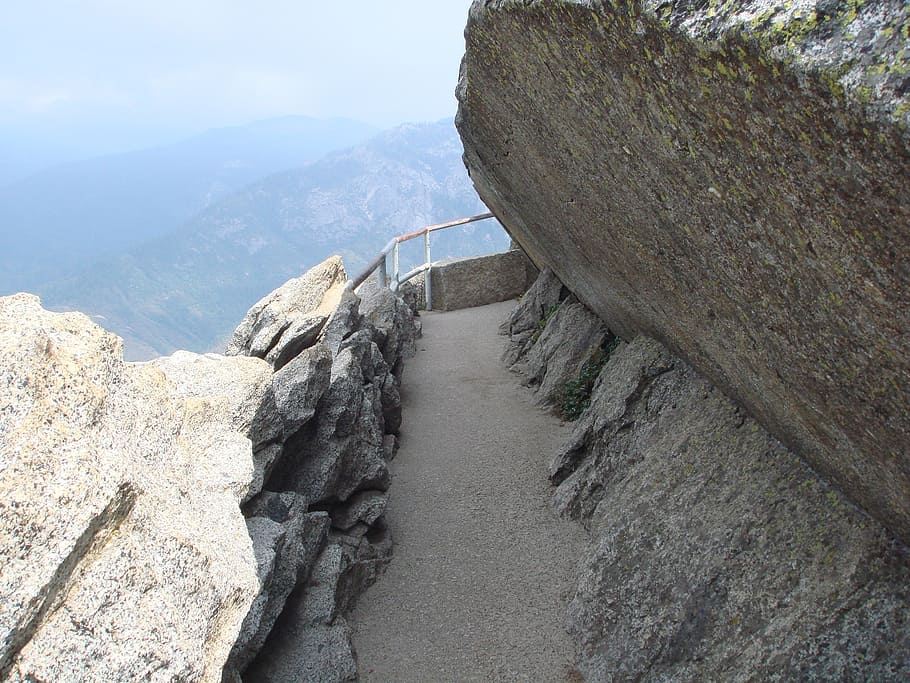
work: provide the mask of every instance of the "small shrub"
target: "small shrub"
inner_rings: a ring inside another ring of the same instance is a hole
[[[537,328],[531,338],[532,344],[537,342],[549,321],[557,312],[562,302],[555,304],[544,314],[544,316],[538,321]]]
[[[590,405],[592,390],[602,369],[621,340],[614,335],[610,334],[600,348],[583,366],[577,378],[569,381],[562,388],[557,406],[562,419],[569,421],[575,421],[585,412]]]

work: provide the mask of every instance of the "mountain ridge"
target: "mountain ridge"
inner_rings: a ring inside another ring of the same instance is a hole
[[[363,266],[393,236],[439,221],[486,210],[474,191],[461,160],[461,147],[451,119],[432,123],[407,125],[378,134],[366,144],[331,153],[301,168],[279,172],[248,185],[195,215],[177,230],[102,262],[83,272],[47,285],[40,292],[47,307],[56,310],[83,309],[101,324],[125,338],[128,357],[137,361],[182,348],[199,351],[215,350],[245,311],[265,293],[333,254],[340,254],[351,272]],[[492,252],[507,248],[508,238],[497,224],[469,226],[434,237],[434,258]],[[422,244],[402,247],[403,264],[422,256]]]
[[[0,293],[36,289],[43,281],[73,274],[96,259],[115,254],[176,229],[195,214],[233,191],[269,174],[316,160],[326,153],[360,143],[379,131],[371,125],[345,119],[319,119],[293,116],[210,130],[170,144],[61,164],[0,187],[0,223],[3,227],[4,250],[0,254]]]

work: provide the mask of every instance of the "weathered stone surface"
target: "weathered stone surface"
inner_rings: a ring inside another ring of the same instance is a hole
[[[431,270],[432,302],[433,308],[437,310],[448,311],[484,305],[519,297],[528,288],[528,277],[525,258],[521,251],[509,251],[496,254],[472,258],[442,261],[435,264]]]
[[[399,295],[414,314],[418,314],[419,311],[426,310],[425,285],[425,273],[421,273],[402,285],[398,292]]]
[[[273,475],[274,486],[287,490],[295,490],[312,503],[342,502],[358,491],[372,489],[386,490],[391,480],[383,449],[384,422],[381,385],[390,375],[369,329],[355,333],[343,341],[332,363],[331,382],[319,405],[317,418],[285,445],[285,456]]]
[[[47,314],[30,295],[0,299],[0,364],[8,380],[0,388],[0,589],[0,677],[15,681],[52,680],[255,680],[243,672],[256,658],[281,614],[302,615],[278,680],[349,680],[355,671],[347,627],[340,615],[383,568],[391,555],[391,538],[381,518],[389,479],[387,461],[394,452],[401,413],[397,373],[413,345],[415,328],[409,309],[396,297],[378,296],[359,314],[359,298],[331,281],[344,270],[331,260],[257,303],[241,327],[250,343],[230,357],[181,353],[145,364],[123,364],[120,341],[78,314]],[[300,587],[321,555],[325,560],[310,589]],[[261,491],[265,481],[288,490]],[[330,516],[344,527],[329,534]],[[294,589],[307,600],[286,600]]]
[[[544,269],[534,281],[510,315],[500,326],[500,334],[508,335],[509,340],[503,353],[503,362],[510,367],[523,358],[533,343],[536,342],[543,330],[543,326],[556,311],[561,303],[568,295],[568,291],[550,269]]]
[[[416,352],[416,341],[421,335],[412,311],[404,300],[386,288],[377,288],[364,295],[359,311],[373,327],[375,331],[374,339],[381,350],[386,363],[393,371],[396,376],[400,378],[404,360],[413,356]]]
[[[345,557],[345,568],[339,579],[336,601],[339,608],[344,614],[353,609],[357,600],[364,591],[377,580],[391,559],[393,550],[391,534],[385,524],[384,518],[380,516],[370,525],[359,523],[344,532],[333,531],[330,538],[341,547]]]
[[[526,362],[523,368],[526,383],[537,387],[539,401],[543,404],[552,404],[558,401],[563,388],[567,382],[576,378],[584,365],[599,353],[610,333],[601,320],[578,301],[571,298],[562,303],[549,320],[539,337],[527,351]]]
[[[272,376],[271,389],[274,396],[276,412],[280,419],[285,440],[295,434],[314,416],[319,402],[329,385],[332,365],[332,358],[326,346],[321,343],[302,351]]]
[[[580,565],[579,583],[569,610],[569,625],[583,647],[580,669],[588,680],[808,680],[905,680],[910,674],[910,625],[905,618],[910,602],[910,555],[905,547],[893,542],[882,527],[852,505],[684,363],[653,341],[640,338],[614,352],[598,380],[592,405],[553,464],[554,479],[562,482],[554,498],[558,509],[583,521],[592,533],[592,545]]]
[[[590,2],[485,0],[471,7],[457,124],[465,145],[465,159],[480,196],[537,264],[550,267],[579,298],[627,340],[639,332],[660,339],[748,409],[757,419],[906,541],[910,541],[910,313],[910,271],[903,256],[910,252],[910,174],[907,3],[900,0],[771,4],[762,1],[725,3]]]
[[[246,683],[283,683],[297,680],[301,683],[337,683],[356,680],[357,671],[350,642],[350,629],[338,610],[336,596],[339,578],[344,569],[344,555],[339,545],[330,545],[324,550],[305,585],[292,595],[285,610],[260,655],[246,671],[243,678]]]
[[[506,335],[514,335],[522,333],[537,331],[540,320],[545,320],[555,311],[558,306],[568,295],[568,291],[550,269],[545,268],[533,282],[509,316],[500,326],[500,333]]]
[[[280,452],[279,443],[284,433],[281,415],[277,409],[270,384],[274,381],[271,366],[260,359],[242,356],[200,355],[179,350],[171,356],[157,359],[150,363],[162,370],[182,398],[204,398],[222,405],[225,411],[234,406],[228,414],[231,423],[251,440],[253,447],[253,476],[241,502],[245,502],[258,493]]]
[[[368,527],[374,524],[379,517],[384,513],[388,500],[388,494],[381,491],[363,491],[349,498],[345,505],[335,508],[331,513],[332,527],[342,531],[348,531],[360,522]]]
[[[263,400],[262,411],[277,416],[282,434],[273,445],[281,449],[267,477],[270,490],[244,506],[257,547],[263,586],[225,671],[225,681],[235,680],[241,671],[243,680],[346,680],[355,673],[347,626],[339,615],[352,607],[357,597],[380,573],[391,557],[391,538],[381,518],[386,498],[379,490],[389,487],[388,461],[393,455],[401,416],[399,381],[404,358],[413,353],[419,329],[407,304],[387,290],[365,290],[364,299],[345,289],[322,323],[317,339],[278,366]],[[333,519],[333,532],[294,552],[295,521],[290,509],[301,504]],[[324,562],[307,586],[300,586],[285,604],[293,564],[289,558],[298,556],[300,579],[305,580],[312,563],[320,553]],[[276,622],[274,616],[283,604],[283,615]]]
[[[291,359],[309,343],[314,342],[329,312],[337,306],[346,282],[346,275],[340,257],[333,256],[300,277],[290,280],[255,304],[235,330],[226,350],[227,355],[245,355],[271,359],[272,364],[278,369]]]
[[[324,313],[317,312],[304,315],[293,321],[287,329],[281,334],[281,341],[266,354],[265,358],[276,370],[280,370],[291,360],[303,351],[313,345],[319,337],[329,316]]]
[[[391,462],[397,454],[399,446],[398,438],[393,434],[386,434],[383,438],[383,454],[387,462]]]
[[[329,525],[328,515],[323,512],[306,514],[306,506],[302,499],[291,492],[275,493],[267,492],[258,498],[247,523],[257,562],[257,573],[261,587],[260,592],[247,615],[228,662],[228,668],[241,672],[249,665],[261,649],[285,606],[286,600],[297,585],[299,578],[307,576],[324,545]]]
[[[216,354],[201,355],[184,351],[179,351],[170,356],[157,359],[151,363],[161,370],[174,385],[179,396],[186,398],[219,397],[224,406],[233,406],[229,419],[239,430],[250,438],[254,448],[280,438],[281,425],[272,411],[265,412],[261,408],[272,377],[272,369],[268,364],[257,358],[240,356],[227,357]]]
[[[329,318],[320,335],[319,340],[327,346],[334,357],[338,353],[343,341],[356,331],[362,328],[362,317],[359,310],[360,306],[360,297],[352,291],[344,290],[336,307],[331,313]]]
[[[248,488],[252,472],[251,445],[232,420],[248,425],[249,397],[262,387],[260,373],[248,363],[231,363],[252,372],[239,372],[238,387],[223,393],[217,384],[194,392],[173,383],[159,366],[123,364],[121,340],[96,326],[81,314],[48,314],[30,294],[0,298],[0,363],[6,379],[0,386],[0,611],[0,674],[10,681],[140,680],[151,678],[216,681],[258,587],[251,543],[237,505]]]

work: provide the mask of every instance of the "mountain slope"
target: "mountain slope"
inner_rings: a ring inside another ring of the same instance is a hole
[[[377,131],[369,125],[341,119],[321,120],[304,117],[288,117],[214,130],[168,146],[60,165],[0,189],[0,294],[37,287],[44,281],[80,270],[101,257],[112,255],[174,230],[197,213],[234,190],[276,171],[298,167],[331,151],[362,142]]]
[[[439,123],[407,126],[380,135],[365,145],[330,155],[303,168],[271,176],[225,198],[176,231],[123,255],[103,262],[82,275],[61,281],[40,291],[47,305],[56,309],[73,308],[95,315],[100,323],[124,337],[130,358],[144,358],[182,348],[201,351],[215,347],[254,302],[272,289],[334,253],[341,254],[350,273],[362,267],[393,236],[438,221],[485,211],[472,186],[461,161],[462,148],[450,119]],[[450,231],[434,240],[434,259],[454,254],[486,253],[506,248],[509,239],[494,220]],[[403,253],[403,260],[415,259],[423,246],[415,241]]]

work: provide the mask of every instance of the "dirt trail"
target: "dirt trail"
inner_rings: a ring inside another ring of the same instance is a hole
[[[546,463],[568,428],[533,405],[532,395],[499,361],[504,339],[496,330],[515,302],[464,310],[423,314],[424,338],[418,341],[418,354],[406,367],[402,391],[404,419],[387,517],[395,542],[394,558],[383,577],[361,597],[351,619],[362,681],[387,683],[469,681],[570,681],[572,677],[573,644],[563,629],[565,606],[569,599],[574,563],[580,557],[585,534],[577,524],[557,519],[547,506],[551,490],[546,477]]]

